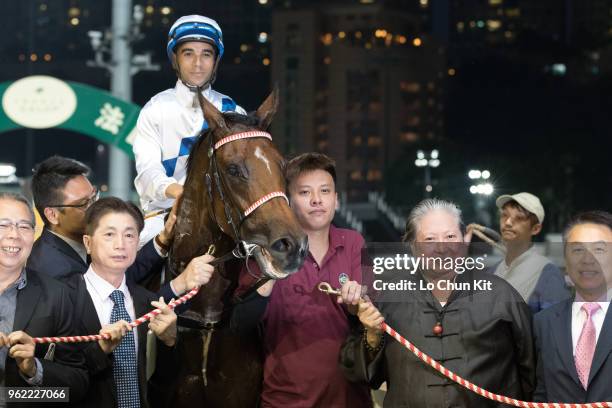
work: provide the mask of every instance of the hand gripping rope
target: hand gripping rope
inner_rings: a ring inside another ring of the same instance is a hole
[[[34,344],[55,343],[66,343],[89,342],[103,340],[110,340],[110,335],[106,333],[105,334],[74,336],[52,337],[37,337],[33,338]],[[178,299],[169,302],[168,307],[173,310],[179,305],[184,303],[191,299],[198,293],[200,288],[196,287]],[[148,321],[153,317],[162,313],[162,311],[158,308],[147,313],[129,324],[133,328],[134,328]],[[213,255],[216,247],[212,244],[208,249],[207,254]]]
[[[612,402],[598,402],[581,404],[569,403],[553,403],[527,402],[492,393],[466,380],[452,372],[424,353],[407,340],[392,328],[383,322],[381,325],[381,329],[409,350],[422,361],[446,377],[473,392],[488,399],[514,406],[532,408],[612,408]],[[330,284],[326,282],[321,282],[318,286],[319,290],[330,295],[340,295],[340,291],[332,288]]]
[[[77,336],[53,337],[39,337],[33,338],[34,343],[38,344],[51,343],[65,343],[88,342],[96,341],[104,339],[109,341],[110,335],[106,333],[104,334]],[[178,299],[170,302],[168,306],[172,309],[194,297],[199,291],[199,287],[193,289]],[[145,314],[129,324],[133,328],[134,328],[148,321],[153,317],[162,313],[159,308]]]

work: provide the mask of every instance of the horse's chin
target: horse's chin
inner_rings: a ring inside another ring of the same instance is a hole
[[[272,279],[277,280],[286,278],[295,271],[293,270],[287,271],[279,268],[274,265],[274,261],[269,251],[264,248],[260,247],[254,251],[254,256],[257,263],[260,269],[264,275]]]

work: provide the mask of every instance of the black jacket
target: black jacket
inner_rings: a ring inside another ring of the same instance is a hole
[[[117,403],[115,384],[112,371],[112,355],[104,353],[97,342],[83,343],[83,352],[90,378],[90,386],[85,399],[81,402],[81,406],[90,408],[95,407],[104,408],[116,407]],[[77,275],[70,280],[69,285],[74,292],[75,311],[75,325],[80,334],[97,334],[101,328],[98,316],[82,275]],[[176,374],[177,364],[176,347],[166,347],[161,341],[157,340],[157,349],[156,370],[150,381],[157,384],[171,383],[169,379]],[[148,324],[144,323],[137,327],[138,339],[138,378],[141,403],[141,407],[145,408],[150,406],[146,376],[146,357]],[[133,300],[135,313],[137,318],[152,310],[151,301],[157,300],[157,295],[127,280],[127,285]]]
[[[590,371],[587,390],[584,389],[578,377],[573,356],[572,329],[572,304],[575,299],[569,299],[537,314],[534,318],[534,332],[538,355],[537,374],[537,385],[534,397],[535,401],[556,401],[580,403],[612,401],[612,307],[608,308],[596,346]]]
[[[27,284],[24,288],[18,291],[14,322],[13,331],[23,331],[32,337],[70,336],[75,334],[73,323],[73,309],[70,301],[69,290],[65,285],[47,276],[26,269]],[[88,387],[88,379],[83,356],[74,344],[57,343],[52,361],[44,358],[49,348],[49,344],[37,344],[35,350],[35,356],[40,359],[43,369],[43,387],[69,387],[70,401],[76,401],[84,396]],[[28,385],[19,374],[18,368],[14,359],[7,357],[6,363],[5,382],[5,387],[27,387]],[[37,406],[36,402],[32,404],[16,403],[17,407]]]
[[[387,323],[422,351],[458,375],[492,392],[518,399],[530,401],[535,385],[535,361],[530,310],[518,292],[501,278],[479,271],[468,271],[456,278],[456,284],[470,283],[469,289],[454,291],[443,308],[428,290],[422,290],[419,281],[423,282],[420,274],[406,275],[394,271],[393,279],[417,282],[414,290],[398,291],[387,290],[377,299],[377,304]],[[446,378],[426,365],[398,342],[387,336],[385,346],[370,361],[360,332],[350,336],[341,350],[340,362],[349,380],[367,382],[377,389],[383,381],[387,381],[388,390],[384,403],[385,407],[500,407],[504,405],[481,397]],[[475,283],[483,280],[491,282],[491,288],[478,289]],[[432,332],[438,321],[443,325],[443,332],[439,337]]]

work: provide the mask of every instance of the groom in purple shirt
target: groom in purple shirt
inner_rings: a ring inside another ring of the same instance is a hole
[[[337,228],[331,224],[337,203],[335,162],[330,158],[320,153],[305,153],[289,161],[286,172],[287,186],[292,209],[309,239],[309,253],[302,268],[296,273],[283,280],[268,282],[236,307],[232,317],[232,328],[237,331],[245,331],[262,321],[264,330],[264,376],[261,407],[303,408],[318,407],[371,407],[368,386],[348,382],[340,371],[338,361],[340,348],[356,321],[352,313],[360,298],[362,289],[361,252],[365,240],[357,231]],[[318,291],[317,284],[323,281],[341,289],[342,295],[336,299]],[[250,284],[243,281],[245,288]]]

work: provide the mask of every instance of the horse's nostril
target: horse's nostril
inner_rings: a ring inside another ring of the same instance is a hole
[[[299,248],[298,254],[300,258],[304,259],[308,253],[309,245],[307,236],[304,236],[300,243]]]
[[[291,240],[287,238],[283,238],[275,241],[271,246],[271,248],[275,251],[283,253],[290,252],[292,251],[295,246],[292,240]]]
[[[298,256],[301,258],[304,258],[306,255],[307,248],[301,247],[298,252]]]

